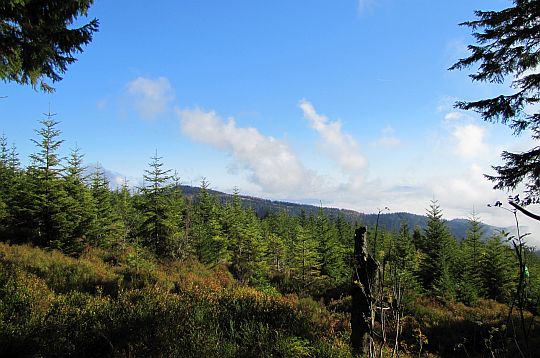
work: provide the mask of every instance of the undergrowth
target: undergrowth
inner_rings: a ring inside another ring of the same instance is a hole
[[[225,265],[210,269],[198,262],[156,261],[150,253],[133,246],[120,246],[112,250],[87,249],[77,258],[66,256],[58,252],[25,245],[11,245],[0,243],[0,357],[70,356],[103,357],[169,356],[174,357],[352,357],[349,349],[350,325],[349,320],[350,296],[324,303],[292,294],[281,294],[275,289],[264,286],[260,289],[238,284]],[[398,344],[400,356],[502,357],[516,355],[515,346],[509,340],[511,328],[508,323],[508,306],[491,300],[481,300],[470,306],[417,295],[407,302]],[[384,356],[391,356],[394,343],[391,338],[381,350]],[[540,335],[532,333],[531,347],[540,347]],[[387,337],[396,329],[389,324]]]

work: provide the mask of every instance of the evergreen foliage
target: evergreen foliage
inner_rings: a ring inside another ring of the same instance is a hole
[[[81,252],[85,243],[91,238],[87,237],[94,226],[96,226],[94,214],[98,207],[94,204],[101,204],[95,202],[91,191],[85,186],[85,174],[86,168],[83,163],[83,156],[80,151],[79,147],[72,150],[64,172],[64,189],[66,193],[64,208],[66,208],[66,219],[67,227],[65,228],[70,248],[65,249],[74,252]],[[110,206],[103,209],[106,210],[111,210]],[[109,215],[105,211],[104,215]]]
[[[239,281],[245,283],[253,282],[254,279],[261,278],[266,270],[266,263],[264,257],[266,250],[266,246],[262,239],[262,229],[259,221],[252,211],[243,209],[240,203],[238,190],[235,189],[232,203],[228,204],[225,209],[224,234],[229,239],[228,248],[230,255],[232,272]]]
[[[200,261],[206,264],[215,265],[225,259],[227,254],[227,241],[223,234],[223,232],[218,205],[215,200],[208,192],[209,183],[204,178],[201,182],[199,194],[194,213],[192,233],[195,250],[197,256]]]
[[[99,247],[109,248],[121,240],[124,230],[122,226],[123,223],[114,207],[113,198],[109,186],[109,182],[102,167],[98,164],[90,177],[90,192],[92,196],[94,205],[93,218],[92,225],[88,233],[89,239],[92,245]]]
[[[18,189],[17,180],[19,168],[19,164],[18,159],[12,161],[12,158],[17,158],[14,147],[11,151],[8,147],[6,136],[3,134],[0,138],[0,223],[5,223],[0,225],[0,236],[8,234],[8,229],[14,227],[13,217],[15,205],[16,191]]]
[[[162,160],[156,153],[149,164],[150,168],[146,170],[144,175],[145,185],[140,191],[140,210],[143,215],[139,234],[145,245],[151,249],[156,255],[166,257],[173,257],[179,254],[179,243],[181,239],[182,231],[181,220],[182,198],[178,191],[179,187],[174,187],[170,182],[171,179],[170,170],[164,170]]]
[[[62,79],[61,74],[65,73],[68,65],[76,61],[74,54],[82,51],[82,46],[91,42],[93,34],[98,30],[98,19],[93,19],[79,28],[71,28],[75,21],[80,17],[86,15],[94,0],[5,0],[0,3],[0,78],[6,81],[13,81],[20,84],[30,84],[34,89],[38,88],[49,93],[55,90],[45,79],[56,82]]]
[[[455,289],[453,280],[451,276],[451,266],[453,255],[452,246],[455,242],[450,235],[442,217],[442,212],[437,202],[432,200],[429,210],[427,211],[428,223],[421,240],[419,247],[423,255],[419,273],[424,288],[428,290],[434,290],[444,295],[453,295]]]
[[[418,287],[418,283],[415,274],[419,268],[419,256],[412,239],[410,230],[407,224],[402,224],[400,231],[396,234],[390,236],[392,239],[391,245],[388,250],[388,256],[387,260],[391,263],[391,276],[394,280],[399,279],[400,286],[412,290],[416,290]]]
[[[31,207],[29,207],[28,219],[33,223],[28,226],[34,228],[31,239],[40,245],[58,248],[63,248],[66,243],[66,233],[65,228],[67,224],[66,212],[64,206],[66,195],[61,178],[63,171],[59,154],[59,149],[63,141],[59,137],[61,133],[57,126],[60,123],[52,119],[53,115],[49,112],[41,122],[42,128],[36,131],[39,139],[33,141],[39,151],[30,156],[32,162],[28,170],[28,182]]]
[[[320,263],[321,275],[336,279],[341,278],[345,276],[343,261],[343,248],[342,248],[338,238],[338,232],[321,209],[314,222],[313,232],[318,245],[318,254],[320,258]]]
[[[299,224],[296,227],[296,233],[290,256],[291,270],[291,275],[293,280],[296,281],[301,291],[305,291],[309,285],[313,284],[315,279],[321,275],[321,260],[317,242],[306,228]]]
[[[117,212],[122,223],[122,227],[124,228],[124,232],[122,236],[123,242],[134,241],[136,237],[140,219],[140,214],[135,208],[134,201],[128,185],[127,180],[124,180],[121,186],[117,188],[112,197],[115,209]]]
[[[471,303],[476,301],[481,294],[483,289],[482,284],[481,259],[484,254],[484,246],[482,242],[483,230],[478,217],[473,213],[469,220],[470,224],[466,237],[461,243],[461,256],[459,261],[460,275],[459,285],[460,297],[464,302]]]
[[[514,6],[498,11],[476,11],[477,19],[462,24],[473,29],[477,44],[467,46],[471,53],[469,57],[461,59],[449,69],[462,69],[478,64],[478,71],[470,75],[473,81],[504,83],[505,79],[511,79],[511,87],[516,91],[508,95],[502,94],[496,97],[469,102],[457,102],[458,107],[467,110],[476,110],[485,121],[506,123],[517,134],[529,129],[534,140],[540,139],[540,114],[537,109],[532,111],[525,110],[540,101],[540,74],[537,69],[540,62],[539,51],[540,26],[538,22],[540,15],[540,3],[535,0],[513,0]],[[497,189],[514,189],[523,182],[529,195],[528,202],[540,193],[540,147],[535,147],[527,151],[520,153],[503,152],[502,157],[505,161],[504,165],[494,167],[497,175],[487,177],[494,182]]]
[[[482,280],[484,293],[485,297],[503,302],[507,302],[511,297],[512,284],[517,276],[515,259],[510,248],[503,244],[501,235],[494,235],[486,241],[485,252],[481,259],[482,269]]]

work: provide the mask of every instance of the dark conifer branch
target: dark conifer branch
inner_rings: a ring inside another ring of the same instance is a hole
[[[529,217],[535,220],[540,221],[540,216],[533,213],[527,210],[516,203],[512,201],[509,201],[509,204],[517,210]]]
[[[74,54],[83,52],[83,45],[89,44],[92,40],[93,34],[98,31],[99,23],[97,19],[92,19],[86,24],[78,28],[72,28],[74,21],[82,16],[86,16],[89,8],[94,0],[70,0],[22,1],[8,0],[0,2],[0,79],[25,85],[30,84],[34,89],[38,88],[45,92],[53,92],[54,88],[48,83],[46,79],[56,82],[61,80],[69,65],[76,61]]]

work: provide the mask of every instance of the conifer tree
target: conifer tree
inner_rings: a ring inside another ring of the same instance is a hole
[[[266,245],[267,249],[266,254],[267,264],[272,274],[282,274],[286,268],[285,262],[287,251],[286,253],[287,248],[284,239],[275,233],[271,232],[267,229],[265,230],[264,239],[267,243]]]
[[[14,144],[8,149],[7,140],[4,135],[0,143],[0,196],[5,207],[3,217],[0,221],[0,237],[4,240],[8,240],[12,242],[18,242],[27,241],[32,238],[35,232],[29,225],[33,223],[32,219],[30,186],[29,179],[25,172],[21,169],[18,154]]]
[[[316,278],[320,276],[321,261],[318,249],[318,243],[309,232],[307,229],[298,224],[296,227],[296,234],[293,245],[291,265],[292,276],[299,284],[300,290],[304,291]]]
[[[226,211],[224,225],[224,232],[229,242],[228,246],[231,256],[232,271],[240,282],[247,283],[262,278],[263,273],[266,269],[264,258],[264,254],[266,250],[266,246],[262,240],[262,231],[259,220],[252,211],[244,210],[241,206],[238,189],[234,188],[233,201],[227,206]]]
[[[92,39],[92,34],[98,30],[98,21],[94,19],[77,29],[72,26],[79,17],[85,15],[94,0],[53,0],[31,1],[5,0],[0,3],[0,79],[23,84],[29,84],[34,88],[38,87],[45,91],[50,92],[55,89],[45,82],[45,77],[55,82],[63,79],[60,75],[66,71],[68,65],[76,61],[73,55],[77,52],[82,52],[82,46],[88,44]]]
[[[296,229],[297,221],[290,216],[283,208],[276,214],[270,215],[267,219],[270,231],[276,234],[283,239],[286,244],[293,242],[296,234]]]
[[[500,234],[496,234],[487,240],[484,254],[481,260],[483,290],[485,297],[497,300],[501,302],[508,302],[511,296],[512,285],[517,275],[516,270],[512,268],[516,266],[515,258],[509,248],[504,245]]]
[[[68,239],[67,245],[71,247],[65,249],[73,252],[80,252],[85,244],[92,227],[93,214],[95,210],[94,202],[92,194],[85,184],[85,173],[86,168],[83,164],[83,156],[80,152],[80,148],[76,147],[71,151],[64,173],[64,187],[66,194],[65,201],[63,205],[66,211],[67,230],[66,235]]]
[[[231,256],[232,271],[240,282],[248,283],[254,276],[262,274],[264,260],[264,246],[262,242],[262,232],[257,218],[251,212],[244,210],[241,206],[238,189],[236,187],[234,190],[232,203],[228,204],[226,208],[224,224],[223,225],[225,235],[229,242],[228,246]]]
[[[174,257],[177,253],[177,244],[176,242],[181,234],[181,217],[176,216],[177,212],[175,206],[179,204],[171,202],[171,192],[174,190],[169,182],[171,178],[170,171],[163,168],[162,158],[158,156],[156,151],[149,164],[149,169],[145,170],[144,178],[145,182],[145,186],[141,189],[141,211],[143,216],[139,234],[145,243],[153,252],[159,256],[168,257]]]
[[[338,239],[338,235],[337,231],[321,208],[315,220],[314,226],[312,230],[314,237],[318,244],[318,250],[320,259],[321,275],[327,276],[335,279],[345,276],[344,267],[342,259],[343,255],[343,249]]]
[[[422,230],[419,226],[415,226],[415,227],[412,234],[412,241],[417,250],[424,251],[425,251],[424,238],[423,233],[422,235]]]
[[[113,197],[114,206],[122,223],[122,227],[124,228],[124,232],[122,236],[122,241],[125,243],[135,239],[140,220],[139,213],[135,208],[134,201],[126,179],[124,179],[122,185],[115,190]]]
[[[394,239],[394,243],[390,257],[394,271],[393,273],[395,277],[399,277],[404,287],[411,288],[415,288],[417,285],[416,278],[413,274],[418,271],[419,260],[408,225],[403,222],[397,235],[393,235]]]
[[[6,135],[4,133],[0,138],[0,195],[5,196],[9,188],[10,178],[12,174],[9,170],[8,166],[9,156],[9,152]]]
[[[165,194],[168,204],[168,211],[167,220],[172,230],[172,235],[169,240],[171,244],[172,256],[177,259],[183,260],[193,255],[193,248],[185,229],[185,219],[186,205],[182,191],[180,178],[175,170],[171,178],[171,184],[167,186],[167,189]]]
[[[124,231],[123,224],[114,208],[112,195],[109,186],[109,182],[102,167],[98,164],[90,177],[90,189],[94,204],[92,227],[89,233],[89,240],[92,245],[108,248],[118,243],[122,236]]]
[[[30,185],[31,207],[26,227],[33,229],[32,240],[37,244],[62,249],[65,243],[65,229],[67,222],[66,213],[63,206],[66,194],[61,179],[62,169],[59,149],[64,140],[59,139],[61,132],[57,128],[58,122],[53,119],[53,114],[47,113],[46,118],[40,121],[42,128],[36,131],[39,140],[32,140],[37,147],[38,151],[30,156],[32,162],[28,170],[28,176]]]
[[[460,281],[460,299],[467,303],[473,303],[482,293],[481,264],[481,259],[484,252],[484,246],[482,242],[483,230],[482,225],[474,211],[472,215],[469,219],[469,225],[465,238],[461,244],[461,255],[460,266],[461,270]]]
[[[269,257],[272,257],[275,247],[280,258],[279,261],[279,273],[287,275],[291,274],[291,267],[293,266],[294,256],[295,255],[294,248],[296,233],[297,220],[289,216],[289,214],[283,209],[275,213],[269,215],[265,220],[270,235],[275,235],[275,237],[269,237],[268,242]],[[277,242],[277,246],[275,246],[270,243],[274,238]],[[274,266],[271,263],[270,267]]]
[[[203,178],[199,191],[197,201],[194,212],[192,234],[196,254],[200,261],[206,264],[213,265],[227,259],[227,241],[223,233],[223,229],[220,220],[220,215],[218,206],[215,200],[208,191],[209,183]]]
[[[419,274],[425,289],[432,290],[444,295],[453,295],[454,289],[454,285],[451,268],[452,258],[452,245],[456,243],[451,236],[445,223],[442,218],[442,212],[436,200],[432,201],[427,212],[428,219],[426,228],[423,235],[422,244],[420,248],[423,252],[423,257],[420,266]]]
[[[6,237],[9,225],[8,221],[9,212],[8,208],[10,204],[14,183],[13,179],[15,175],[14,171],[9,168],[9,150],[6,136],[3,134],[0,138],[0,237]]]
[[[479,113],[485,121],[500,122],[510,127],[516,135],[528,130],[534,141],[540,140],[540,113],[535,105],[540,101],[540,76],[539,69],[540,59],[538,55],[540,31],[538,20],[540,16],[540,3],[536,0],[512,0],[514,6],[498,11],[475,11],[477,19],[461,24],[472,28],[477,44],[468,45],[471,55],[460,60],[449,69],[463,69],[477,64],[477,71],[469,76],[475,81],[503,84],[502,91],[507,92],[508,88],[514,89],[512,94],[504,93],[491,98],[468,102],[457,102],[458,107],[467,110],[473,110]],[[513,190],[521,183],[525,184],[528,197],[524,202],[526,204],[537,200],[540,190],[540,148],[536,146],[531,149],[520,153],[503,152],[502,157],[505,162],[503,166],[495,166],[496,175],[486,176],[495,183],[495,188]]]

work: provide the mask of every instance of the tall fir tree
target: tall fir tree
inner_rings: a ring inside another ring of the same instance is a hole
[[[398,234],[393,236],[395,241],[393,246],[391,258],[392,264],[394,271],[394,277],[398,277],[403,286],[403,287],[412,289],[417,288],[418,284],[417,280],[414,274],[418,271],[419,265],[419,258],[410,231],[409,226],[405,223],[403,223],[400,228]]]
[[[67,220],[66,233],[68,240],[66,250],[73,252],[80,252],[87,242],[88,236],[92,228],[93,214],[96,209],[92,195],[85,182],[85,172],[86,168],[83,163],[83,156],[80,152],[80,148],[76,147],[71,152],[64,173],[64,188],[66,193],[63,206],[65,207]]]
[[[309,286],[320,276],[321,262],[317,242],[306,228],[299,224],[296,227],[296,234],[291,252],[292,256],[291,261],[291,275],[294,281],[298,283],[298,287],[300,291],[306,291]]]
[[[13,191],[15,187],[15,178],[17,174],[17,168],[10,168],[10,151],[7,142],[7,137],[3,133],[0,139],[0,240],[7,240],[10,235],[9,230],[11,226],[10,213],[10,208],[14,203],[13,201],[14,195]]]
[[[320,259],[321,275],[336,279],[345,277],[346,272],[342,258],[343,258],[343,248],[338,238],[338,232],[331,222],[325,214],[321,208],[315,220],[312,230],[314,237],[318,244],[318,250]]]
[[[269,257],[275,254],[279,254],[278,258],[279,268],[276,273],[278,273],[281,278],[284,278],[291,273],[291,268],[293,265],[294,253],[294,247],[296,232],[297,221],[289,215],[283,208],[276,213],[272,213],[265,218],[265,224],[269,233],[268,243]],[[269,243],[274,240],[277,242],[277,246],[273,246]],[[273,252],[276,247],[277,252]],[[274,267],[271,263],[269,267]],[[274,235],[271,238],[270,235]]]
[[[30,155],[31,161],[30,166],[27,170],[30,186],[29,190],[31,204],[29,220],[26,225],[34,230],[31,238],[35,244],[62,249],[66,243],[65,238],[67,219],[63,205],[66,195],[61,178],[62,168],[59,150],[63,140],[59,139],[61,132],[56,126],[60,123],[52,119],[54,114],[48,113],[41,123],[42,127],[36,131],[39,139],[33,141],[39,151]]]
[[[442,217],[442,212],[437,201],[433,200],[427,212],[428,219],[426,228],[424,232],[420,247],[423,255],[419,269],[419,274],[424,288],[442,296],[453,296],[455,292],[455,283],[452,276],[452,259],[453,254],[452,250],[455,245],[455,241],[452,237]]]
[[[4,134],[0,138],[0,237],[4,236],[6,232],[6,219],[8,215],[7,205],[6,202],[9,184],[8,182],[9,178],[9,173],[7,169],[7,160],[8,156],[7,139]]]
[[[240,282],[247,283],[262,278],[263,273],[266,269],[265,264],[264,255],[266,248],[262,239],[262,231],[259,220],[252,211],[244,210],[241,205],[238,189],[235,188],[232,203],[228,204],[225,210],[225,219],[223,225],[225,234],[229,242],[228,247],[230,253],[231,265],[233,272]]]
[[[90,189],[94,202],[94,207],[92,227],[89,233],[89,240],[92,245],[100,247],[109,248],[117,244],[122,237],[124,232],[123,224],[118,214],[114,209],[112,194],[109,187],[109,182],[102,167],[98,164],[90,177]]]
[[[32,215],[32,199],[30,191],[30,184],[29,177],[25,171],[21,168],[19,157],[14,144],[8,149],[5,137],[1,146],[0,144],[1,169],[0,188],[2,200],[5,206],[5,210],[4,215],[0,223],[0,239],[13,242],[24,242],[34,237],[35,232],[29,224],[33,224]]]
[[[482,240],[483,234],[483,228],[481,222],[474,212],[469,219],[469,226],[467,230],[465,239],[461,242],[460,268],[459,293],[460,299],[467,303],[474,303],[482,294],[481,263],[482,256],[484,253],[484,246]]]
[[[204,263],[212,266],[227,260],[227,241],[224,235],[220,215],[219,208],[214,197],[209,192],[209,182],[203,179],[200,186],[196,204],[195,205],[193,219],[193,226],[191,232],[196,254],[199,260]]]
[[[484,296],[488,298],[497,300],[501,302],[509,302],[513,284],[517,277],[516,260],[510,248],[504,245],[501,234],[496,234],[487,240],[485,250],[480,261],[481,265],[481,276]]]
[[[172,230],[172,235],[170,238],[170,247],[173,257],[177,259],[184,260],[193,255],[193,246],[186,232],[185,225],[186,205],[184,196],[182,191],[180,178],[177,172],[175,170],[171,178],[171,184],[167,186],[166,194],[165,192],[168,205],[168,211],[167,220]]]
[[[141,191],[140,209],[142,213],[142,220],[139,235],[142,239],[144,244],[152,250],[157,255],[163,257],[175,257],[177,254],[177,241],[182,233],[181,224],[181,217],[175,214],[179,213],[174,206],[180,204],[171,202],[173,188],[170,182],[171,178],[170,171],[163,168],[162,157],[159,157],[156,151],[149,164],[149,169],[145,170],[144,178],[145,184]]]

